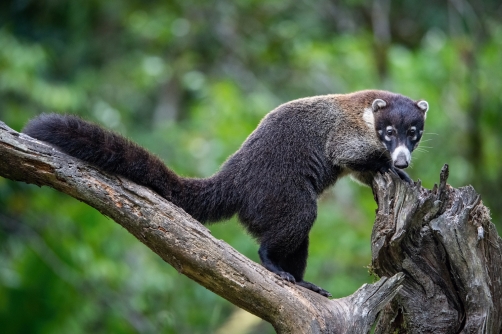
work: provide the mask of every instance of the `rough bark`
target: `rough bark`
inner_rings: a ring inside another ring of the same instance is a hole
[[[388,175],[378,176],[375,181],[374,190],[379,206],[373,234],[373,270],[382,278],[375,284],[365,285],[349,297],[330,300],[310,291],[284,281],[242,255],[225,243],[211,236],[210,231],[179,208],[147,189],[115,176],[106,174],[49,146],[14,131],[0,121],[0,176],[14,180],[48,186],[74,197],[92,206],[121,225],[181,273],[240,307],[270,322],[279,333],[367,333],[383,308],[377,327],[377,333],[389,333],[397,330],[413,332],[452,332],[477,330],[486,333],[498,333],[500,329],[501,284],[500,280],[501,242],[489,220],[489,215],[472,188],[453,189],[446,185],[446,171],[439,188],[427,191],[418,184],[411,187]],[[389,305],[398,292],[398,297]]]
[[[410,188],[389,175],[376,178],[373,187],[375,196],[379,206],[372,234],[373,271],[378,275],[386,276],[401,272],[406,274],[403,287],[393,302],[386,306],[379,319],[375,333],[502,333],[502,241],[490,219],[489,210],[482,203],[479,196],[471,186],[456,189],[446,184],[449,169],[446,164],[441,171],[440,184],[431,190],[424,189],[418,182]]]

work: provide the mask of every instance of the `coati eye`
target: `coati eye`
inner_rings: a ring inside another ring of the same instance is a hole
[[[415,137],[417,133],[416,131],[416,127],[415,126],[411,127],[408,131],[408,136],[413,137]]]
[[[387,141],[391,141],[391,137],[394,135],[395,131],[393,127],[393,126],[388,125],[390,126],[388,126],[386,127],[385,132],[385,138]]]

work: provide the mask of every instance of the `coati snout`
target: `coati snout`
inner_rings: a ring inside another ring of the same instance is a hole
[[[407,168],[411,160],[411,154],[408,148],[403,145],[401,145],[396,148],[391,154],[393,160],[393,164],[396,168],[403,169]]]

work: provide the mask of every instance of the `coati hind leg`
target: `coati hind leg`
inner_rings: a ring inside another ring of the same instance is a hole
[[[318,293],[326,297],[332,297],[329,292],[314,284],[303,280],[303,277],[306,267],[308,252],[308,235],[305,239],[293,253],[289,254],[283,258],[275,259],[274,252],[271,252],[263,242],[259,249],[259,253],[262,264],[265,268],[277,274],[283,279],[301,286]]]
[[[318,286],[312,283],[302,280],[306,269],[308,253],[309,237],[307,236],[294,252],[290,254],[280,262],[281,267],[287,272],[291,273],[294,277],[296,281],[296,284],[318,293],[326,297],[330,297],[332,296],[329,292]]]
[[[331,296],[327,291],[309,282],[304,281],[303,278],[307,263],[309,241],[308,236],[311,227],[316,217],[316,203],[314,202],[307,208],[304,204],[302,212],[298,212],[293,216],[291,211],[287,218],[273,224],[273,228],[269,230],[260,237],[261,243],[259,251],[260,260],[265,268],[275,273],[285,280],[297,284],[327,297]]]

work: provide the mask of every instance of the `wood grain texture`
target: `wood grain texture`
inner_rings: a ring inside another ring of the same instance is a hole
[[[424,189],[419,182],[409,188],[391,175],[378,176],[372,186],[379,206],[372,236],[373,271],[378,275],[387,276],[399,272],[407,274],[403,286],[395,300],[385,308],[376,328],[376,333],[500,333],[502,329],[502,241],[490,219],[489,210],[483,204],[480,197],[471,186],[456,189],[446,184],[449,169],[446,164],[441,172],[439,185],[430,190]]]

